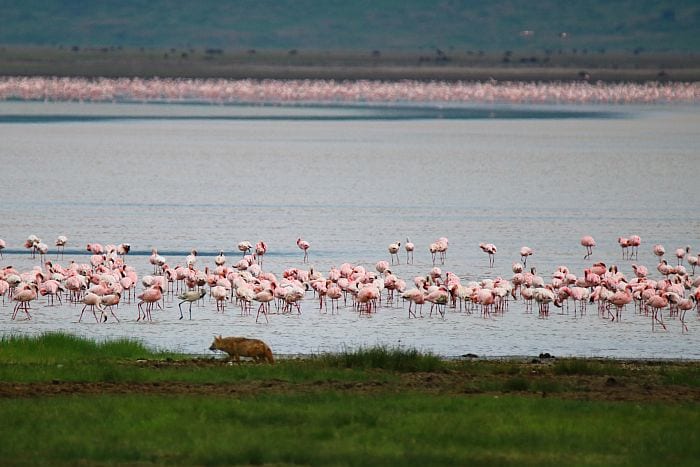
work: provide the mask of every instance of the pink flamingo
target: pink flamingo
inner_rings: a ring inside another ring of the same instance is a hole
[[[647,299],[646,304],[648,307],[652,308],[652,331],[654,331],[654,325],[656,321],[666,330],[665,324],[663,323],[661,311],[667,306],[669,302],[667,297],[663,295],[654,295]]]
[[[63,258],[63,254],[64,252],[65,246],[67,243],[67,237],[62,235],[61,235],[56,238],[55,244],[57,248],[57,258],[60,252],[61,258]]]
[[[480,243],[479,246],[483,252],[487,253],[489,257],[489,267],[494,267],[495,259],[495,254],[497,251],[497,249],[495,245],[490,243],[486,244],[487,243]]]
[[[272,289],[269,288],[257,293],[253,299],[261,304],[258,308],[256,316],[256,323],[258,323],[258,319],[261,313],[265,318],[267,323],[269,323],[268,315],[270,306],[269,303],[274,300],[274,294]]]
[[[445,307],[448,302],[450,296],[448,291],[444,286],[440,286],[433,289],[425,296],[425,300],[431,302],[431,310],[429,316],[433,316],[432,315],[434,309],[444,320],[445,314]]]
[[[696,256],[692,255],[688,255],[687,260],[688,264],[691,266],[692,270],[692,275],[694,275],[696,266],[697,266],[700,259],[700,255]]]
[[[388,252],[389,250],[391,263],[393,266],[394,262],[394,256],[396,256],[397,265],[398,264],[400,264],[398,253],[401,243],[399,242],[394,242],[396,243],[391,243],[388,247]]]
[[[241,251],[244,256],[253,248],[253,245],[248,241],[243,241],[238,243],[237,248]]]
[[[641,244],[641,240],[640,236],[636,235],[631,235],[628,239],[630,249],[630,253],[628,256],[629,259],[634,258],[634,259],[638,259],[638,251],[639,247]]]
[[[52,279],[46,281],[42,283],[39,289],[40,295],[44,296],[49,295],[49,306],[54,306],[54,297],[58,297],[60,305],[61,303],[61,297],[60,293],[65,292],[65,288],[57,281]]]
[[[656,244],[653,248],[653,252],[659,259],[660,263],[662,259],[665,254],[665,250],[664,246],[660,244]]]
[[[137,321],[141,320],[143,312],[143,318],[152,321],[151,313],[153,306],[153,304],[159,302],[163,297],[163,290],[159,283],[145,290],[136,297],[141,301],[137,305],[139,315],[138,313]],[[145,310],[142,307],[146,303]]]
[[[407,237],[404,247],[406,251],[407,256],[406,263],[409,264],[413,264],[413,260],[415,245],[411,242],[409,238]]]
[[[296,242],[297,246],[304,251],[304,258],[303,262],[306,263],[308,260],[308,250],[310,247],[310,243],[300,238],[298,238]]]
[[[423,290],[417,288],[413,288],[406,291],[402,294],[402,298],[409,301],[408,316],[409,320],[412,317],[417,318],[415,311],[420,305],[420,314],[422,318],[422,306],[425,301],[425,294]],[[416,305],[412,311],[411,309],[412,305]]]
[[[521,261],[523,261],[523,267],[527,267],[527,258],[533,254],[533,250],[530,247],[524,246],[520,248]]]
[[[30,283],[26,288],[17,292],[13,296],[13,300],[17,302],[15,306],[13,311],[12,318],[14,320],[17,314],[20,309],[24,311],[26,315],[28,320],[31,320],[31,316],[29,312],[30,306],[30,302],[37,298],[37,287],[35,283]]]
[[[326,293],[326,297],[331,300],[331,312],[333,315],[334,306],[336,311],[338,311],[338,302],[342,295],[342,291],[339,285],[334,283],[331,283],[327,285]]]
[[[117,246],[117,247],[116,251],[119,256],[123,256],[127,255],[130,251],[131,247],[131,245],[127,243],[122,243]]]
[[[678,262],[678,266],[682,265],[684,257],[686,256],[686,254],[690,252],[690,246],[686,246],[686,248],[685,249],[681,248],[676,249],[675,252]]]
[[[596,243],[592,236],[587,235],[582,237],[580,241],[581,245],[585,247],[587,253],[584,257],[584,259],[588,259],[592,254],[592,248],[596,246]]]
[[[95,312],[96,305],[101,311],[101,301],[100,296],[91,292],[89,292],[83,297],[82,302],[84,305],[81,312],[78,322],[81,322],[82,317],[85,310],[86,310],[89,306],[95,318],[96,322],[99,322]]]
[[[104,253],[104,249],[102,245],[98,243],[88,243],[86,247],[86,250],[91,253],[96,255],[100,255]]]
[[[613,304],[616,308],[616,316],[611,315],[609,311],[608,312],[611,317],[611,321],[614,321],[617,316],[618,323],[620,321],[621,313],[623,308],[628,304],[632,302],[633,298],[631,291],[627,289],[623,291],[617,291],[610,297],[608,301]]]
[[[688,332],[688,328],[685,321],[685,315],[687,311],[692,309],[696,306],[695,301],[696,300],[694,295],[691,295],[689,298],[681,299],[678,304],[677,307],[679,311],[679,319],[682,324],[682,331]]]
[[[121,297],[121,292],[116,292],[111,294],[105,295],[100,297],[100,303],[103,308],[102,312],[103,314],[103,321],[106,322],[107,320],[107,315],[105,311],[108,307],[110,312],[116,321],[120,323],[120,321],[114,312],[114,307],[118,305],[120,301]]]
[[[211,288],[210,293],[211,297],[216,301],[217,312],[221,311],[223,313],[225,309],[225,303],[228,298],[229,291],[222,285],[218,285]]]
[[[628,259],[629,257],[629,249],[630,243],[628,238],[624,237],[618,237],[618,243],[620,246],[622,250],[622,259]]]
[[[32,234],[33,235],[29,235],[27,239],[25,240],[24,247],[31,250],[31,258],[35,258],[37,244],[38,245],[41,241],[36,235]]]
[[[2,275],[0,275],[0,296],[2,296],[2,300],[3,306],[5,303],[5,296],[8,292],[10,290],[10,286],[8,282],[6,280],[2,279]]]
[[[263,241],[259,241],[258,243],[257,241],[255,248],[255,252],[257,259],[259,265],[262,266],[263,264],[263,257],[266,253],[268,248],[266,243]]]

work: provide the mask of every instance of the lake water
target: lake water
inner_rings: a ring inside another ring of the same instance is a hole
[[[647,265],[657,279],[652,244],[662,243],[670,256],[677,247],[700,249],[700,221],[697,196],[700,155],[700,108],[696,106],[399,106],[269,106],[0,102],[0,171],[4,196],[0,208],[0,237],[8,243],[0,266],[12,265],[25,271],[38,263],[21,246],[29,234],[36,234],[51,246],[59,234],[70,238],[63,264],[72,259],[87,263],[86,243],[131,243],[129,262],[143,275],[152,270],[147,257],[156,246],[172,266],[182,263],[192,247],[200,251],[198,267],[213,266],[213,256],[223,248],[231,260],[238,259],[237,242],[265,240],[269,246],[264,268],[280,275],[285,268],[305,267],[295,239],[302,237],[311,242],[310,264],[321,273],[346,261],[372,268],[377,260],[388,259],[387,245],[410,238],[417,246],[414,265],[399,264],[392,270],[409,283],[432,268],[428,245],[443,235],[451,240],[444,269],[468,280],[512,276],[511,266],[523,244],[536,250],[528,263],[547,279],[560,264],[578,275],[595,260],[617,265],[632,278],[631,261],[622,260],[616,238],[638,233],[643,239],[637,263]],[[688,313],[689,333],[682,333],[679,321],[669,319],[667,332],[652,332],[650,319],[627,308],[620,323],[599,318],[594,304],[582,318],[554,310],[547,320],[525,312],[522,302],[512,303],[505,315],[490,319],[449,310],[445,318],[408,319],[405,307],[382,307],[368,319],[345,307],[338,315],[320,314],[309,291],[300,315],[272,315],[269,324],[255,324],[255,315],[243,318],[233,305],[223,315],[215,313],[213,302],[193,309],[193,320],[178,321],[177,301],[168,301],[165,311],[156,311],[153,323],[136,322],[135,304],[119,306],[120,323],[96,324],[91,317],[78,324],[80,306],[47,307],[43,300],[33,304],[33,320],[11,320],[11,304],[0,307],[1,333],[34,334],[57,329],[97,338],[134,337],[151,346],[198,354],[205,353],[214,334],[255,336],[266,340],[278,354],[305,354],[378,344],[412,347],[450,357],[471,353],[483,356],[535,355],[540,354],[634,358],[700,358],[700,321],[696,312]],[[592,258],[584,262],[579,238],[588,234],[598,241]],[[491,242],[498,246],[494,269],[477,244]]]

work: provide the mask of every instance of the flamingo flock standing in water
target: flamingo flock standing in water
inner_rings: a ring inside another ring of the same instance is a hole
[[[13,77],[0,77],[0,100],[104,102],[132,101],[153,102],[185,102],[190,101],[220,103],[263,102],[434,102],[469,103],[553,103],[576,104],[607,103],[697,103],[700,95],[700,83],[694,82],[599,83],[577,82],[498,82],[494,81],[452,82],[406,80],[388,81],[355,80],[351,81],[319,80],[262,80],[130,78],[105,78]]]
[[[573,308],[574,318],[585,315],[590,304],[595,304],[599,317],[614,322],[625,322],[624,309],[633,304],[636,314],[648,316],[653,330],[667,330],[669,320],[678,319],[683,333],[689,332],[686,313],[694,309],[700,314],[700,280],[686,270],[684,260],[691,266],[697,265],[698,257],[690,254],[690,246],[676,250],[677,264],[672,267],[664,258],[665,248],[657,243],[651,250],[659,260],[656,269],[661,277],[653,280],[644,264],[631,263],[634,277],[626,277],[616,265],[597,261],[576,275],[565,266],[558,267],[548,280],[538,274],[534,267],[527,271],[523,264],[533,251],[526,246],[519,250],[521,262],[513,262],[511,278],[498,277],[465,281],[454,273],[433,265],[424,275],[402,279],[392,267],[400,264],[380,259],[375,265],[376,272],[357,264],[343,263],[324,274],[314,269],[288,268],[279,275],[264,270],[254,256],[262,256],[267,249],[265,242],[258,242],[254,255],[246,254],[252,248],[239,248],[245,255],[236,264],[227,266],[223,250],[214,259],[214,267],[200,268],[196,249],[187,255],[181,264],[172,265],[153,248],[149,261],[154,265],[153,273],[139,277],[134,269],[126,263],[124,255],[130,248],[89,242],[85,250],[91,254],[89,263],[81,264],[72,261],[65,266],[43,259],[42,265],[23,272],[9,266],[0,269],[0,296],[15,303],[11,315],[13,321],[22,310],[27,321],[32,319],[30,304],[47,295],[47,306],[54,306],[54,297],[82,307],[76,321],[80,323],[85,312],[91,312],[98,323],[107,321],[108,313],[119,323],[115,310],[138,299],[136,321],[152,321],[155,310],[166,311],[165,303],[177,294],[180,319],[184,318],[181,306],[187,302],[191,320],[193,303],[204,304],[207,291],[216,305],[216,311],[225,314],[226,303],[238,304],[241,316],[250,315],[253,301],[259,303],[255,322],[269,323],[271,314],[302,313],[301,304],[309,293],[317,297],[320,311],[327,310],[330,299],[331,315],[340,312],[341,306],[354,308],[359,315],[367,316],[408,303],[408,318],[434,317],[445,319],[447,308],[493,320],[509,311],[509,302],[522,301],[525,313],[531,313],[536,303],[539,319],[549,319],[552,305],[563,314]],[[443,237],[430,245],[430,252],[438,256],[443,264],[448,241]],[[642,239],[630,237],[618,237],[618,244],[624,248],[638,247]],[[480,248],[489,255],[491,268],[496,248],[493,244],[481,243]],[[32,250],[41,242],[37,236],[29,236],[24,246]],[[304,251],[306,263],[309,243],[298,237],[296,244]],[[625,260],[638,259],[637,249],[622,253]],[[396,242],[389,247],[391,259],[398,254],[400,243]],[[431,303],[428,315],[423,315],[423,305]],[[140,283],[144,289],[137,295],[134,288]],[[591,247],[594,242],[581,241]]]

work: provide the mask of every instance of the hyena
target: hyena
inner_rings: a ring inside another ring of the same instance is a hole
[[[256,363],[266,361],[273,365],[274,361],[272,352],[269,346],[259,339],[252,339],[241,337],[223,337],[220,335],[215,338],[209,349],[212,351],[219,350],[223,351],[229,354],[231,358],[237,362],[240,362],[240,357],[252,357]]]

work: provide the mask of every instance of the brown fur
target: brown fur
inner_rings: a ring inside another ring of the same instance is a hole
[[[272,365],[274,361],[272,352],[269,346],[259,339],[251,339],[243,337],[222,337],[220,334],[217,338],[216,335],[209,349],[213,351],[220,350],[229,354],[230,358],[237,362],[240,362],[240,357],[252,357],[255,362],[262,362],[266,361]]]

